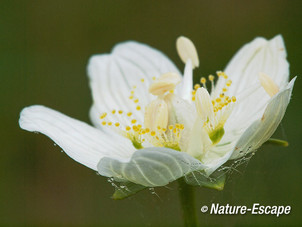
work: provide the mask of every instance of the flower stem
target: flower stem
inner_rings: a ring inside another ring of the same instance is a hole
[[[179,187],[179,193],[182,210],[184,222],[184,226],[187,227],[193,227],[197,226],[197,219],[195,207],[195,203],[194,188],[193,186],[189,185],[185,182],[184,178],[180,178],[178,181]]]

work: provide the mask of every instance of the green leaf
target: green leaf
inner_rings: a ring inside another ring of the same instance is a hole
[[[222,172],[215,172],[209,177],[208,177],[201,171],[195,171],[190,173],[185,176],[186,183],[195,186],[201,186],[213,189],[219,190],[223,190],[226,179],[226,174]]]
[[[264,143],[266,144],[270,144],[274,145],[279,146],[287,147],[289,144],[287,141],[278,139],[271,138]]]
[[[114,193],[112,197],[112,199],[117,200],[125,199],[126,198],[133,195],[142,190],[146,188],[146,187],[141,185],[130,182],[125,182],[123,183],[122,183],[116,188]]]

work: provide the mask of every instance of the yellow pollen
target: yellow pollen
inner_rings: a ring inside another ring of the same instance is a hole
[[[124,112],[121,110],[119,110],[118,113],[121,114]]]
[[[232,98],[233,103],[234,102],[236,102],[236,97],[234,95]]]
[[[223,98],[224,96],[224,94],[222,92],[219,96],[221,97],[219,98]]]
[[[106,121],[104,121],[103,120],[102,125],[106,125]]]
[[[141,78],[141,82],[144,82],[146,80],[142,79]]]
[[[131,95],[135,94],[134,93],[133,89],[131,92]]]
[[[220,98],[216,98],[216,102],[218,103],[222,100]]]
[[[131,129],[131,127],[130,126],[126,126],[126,131],[130,131]]]
[[[100,117],[100,119],[104,119],[107,115],[107,113],[103,113]]]
[[[180,124],[180,130],[183,130],[184,128],[184,124]]]
[[[194,88],[196,91],[199,87],[200,89],[200,84],[196,84],[195,83]]]
[[[203,76],[200,80],[201,83],[204,84],[206,83],[206,78],[204,77]]]
[[[139,124],[138,126],[137,124],[138,129],[141,129],[142,127],[143,126]]]
[[[138,121],[136,119],[132,119],[131,122],[133,124],[134,124]]]
[[[223,88],[222,90],[223,92],[227,92],[227,88]]]
[[[136,86],[134,84],[133,89],[136,89]]]
[[[215,105],[215,101],[213,100],[212,99],[212,104]]]
[[[112,124],[112,122],[108,122],[108,125],[111,126]]]
[[[116,110],[112,110],[112,114],[115,114],[116,112]]]
[[[213,75],[209,75],[208,78],[210,81],[214,81],[214,76]]]
[[[139,101],[140,100],[136,99],[135,98],[134,103],[138,103]]]
[[[138,106],[137,105],[136,110],[141,110],[141,108],[142,107]]]
[[[196,94],[196,90],[193,90],[192,93],[192,95],[195,95]]]
[[[128,116],[130,117],[132,114],[132,112],[128,112],[127,115]]]
[[[135,97],[132,95],[128,97],[130,98],[128,99],[133,99]]]
[[[115,126],[118,127],[120,126],[120,123],[116,122],[118,123],[115,123]]]
[[[171,90],[168,92],[173,93],[174,93],[174,90]]]
[[[147,131],[143,129],[141,132],[141,134],[145,134],[146,132]]]
[[[169,125],[168,127],[170,131],[171,130],[173,129],[173,125]]]
[[[151,131],[150,135],[151,133],[151,136],[155,136],[156,134],[156,132],[155,131]]]
[[[132,127],[135,132],[139,131],[138,130],[138,127],[135,125]]]
[[[159,127],[158,125],[157,128],[160,132],[161,128],[160,125]]]
[[[152,77],[152,80],[156,80],[156,77]]]
[[[195,101],[195,96],[193,96],[192,99],[192,101]]]
[[[173,133],[176,133],[177,131],[177,129],[175,127],[173,130]]]
[[[151,131],[149,130],[151,129],[147,128],[145,129],[146,133],[149,133]]]

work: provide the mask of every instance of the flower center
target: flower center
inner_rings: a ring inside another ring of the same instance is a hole
[[[157,78],[152,78],[154,81],[149,88],[149,92],[158,97],[146,107],[144,113],[144,125],[138,123],[137,119],[133,118],[133,112],[124,113],[122,110],[113,110],[109,113],[105,112],[100,117],[103,126],[107,126],[123,136],[124,136],[131,140],[133,145],[137,149],[143,149],[143,143],[148,142],[154,146],[171,148],[176,150],[180,150],[179,143],[184,126],[183,124],[168,125],[168,105],[164,99],[168,93],[172,93],[176,85],[180,82],[181,78],[177,73],[166,73]],[[139,104],[139,100],[135,95],[136,86],[134,86],[130,93],[129,99],[133,101],[136,105],[136,111],[143,111]],[[130,121],[130,124],[125,123]],[[112,118],[115,122],[111,121]],[[144,82],[142,78],[142,83]]]
[[[232,82],[224,72],[217,72],[218,77],[225,79],[225,85],[217,97],[211,97],[207,89],[206,84],[207,80],[203,76],[200,80],[200,84],[195,84],[192,93],[192,101],[195,101],[196,109],[200,118],[203,122],[203,127],[207,132],[209,137],[214,145],[218,143],[222,138],[224,134],[224,125],[230,115],[232,111],[233,107],[232,103],[236,102],[236,97],[230,97],[226,95],[229,87],[231,86]],[[214,89],[214,76],[210,75],[208,78],[211,83],[211,88],[213,92]]]

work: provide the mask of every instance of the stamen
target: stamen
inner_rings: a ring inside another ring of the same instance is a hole
[[[277,84],[266,74],[264,73],[260,73],[259,75],[259,79],[262,86],[267,93],[271,97],[272,97],[279,92],[279,88]]]
[[[192,65],[194,68],[199,66],[199,60],[197,52],[195,47],[192,41],[189,39],[183,36],[182,36],[178,38],[176,42],[176,46],[178,54],[182,61],[186,64],[186,63],[189,59],[192,61]]]

